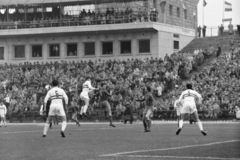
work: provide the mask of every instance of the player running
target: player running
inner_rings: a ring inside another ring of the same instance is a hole
[[[1,124],[0,122],[0,126],[1,128],[3,123],[3,126],[7,127],[6,124],[6,117],[7,109],[2,100],[0,100],[0,120]]]
[[[44,106],[46,106],[48,100],[52,101],[51,102],[49,110],[49,112],[46,123],[45,124],[43,133],[43,137],[46,137],[49,126],[51,121],[52,121],[53,117],[57,115],[61,117],[63,122],[62,123],[61,132],[62,137],[65,137],[64,131],[65,131],[67,125],[66,118],[66,114],[65,114],[63,101],[64,99],[66,106],[68,103],[68,98],[64,90],[58,87],[59,82],[57,80],[53,80],[52,82],[53,88],[49,90],[44,100]]]
[[[90,92],[97,89],[97,88],[92,87],[91,82],[91,80],[89,76],[88,78],[87,76],[86,81],[87,82],[83,83],[83,89],[80,95],[80,97],[85,103],[83,107],[81,108],[80,115],[84,115],[84,116],[88,117],[86,113],[87,110],[89,105],[89,101],[90,99],[88,93],[89,95],[89,91]]]
[[[136,100],[138,101],[142,101],[141,102],[145,101],[145,108],[143,112],[143,121],[144,131],[147,132],[151,132],[151,117],[153,113],[153,106],[155,99],[152,94],[151,91],[151,87],[149,86],[147,86],[147,91],[149,92],[145,94],[144,99],[140,100]]]
[[[72,109],[71,107],[73,115],[72,116],[72,120],[76,122],[76,124],[80,127],[81,126],[79,121],[78,118],[79,109],[77,105],[73,102],[71,102],[71,105]]]
[[[182,103],[182,107],[183,106],[181,110],[179,125],[179,129],[177,130],[176,135],[179,135],[183,127],[183,121],[185,114],[191,114],[193,113],[196,119],[200,130],[203,135],[206,136],[207,134],[203,129],[202,123],[201,122],[199,118],[196,106],[196,102],[200,104],[202,103],[202,97],[199,93],[192,89],[192,84],[187,84],[186,86],[187,90],[183,91],[180,97],[179,98],[178,103]]]
[[[117,126],[113,125],[112,120],[112,114],[111,107],[108,101],[109,97],[111,97],[111,96],[110,92],[109,94],[106,88],[107,84],[106,86],[106,83],[102,83],[101,87],[102,85],[102,87],[100,91],[100,96],[101,106],[105,108],[108,114],[110,123],[110,126],[115,127]]]

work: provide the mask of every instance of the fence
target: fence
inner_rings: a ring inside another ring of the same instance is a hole
[[[221,36],[219,29],[219,27],[217,26],[208,26],[206,29],[206,37]],[[224,26],[223,35],[227,35],[229,34],[228,25],[226,25]],[[232,34],[236,35],[238,34],[237,27],[238,26],[233,24],[234,28],[233,29],[234,33]],[[201,31],[201,36],[203,36],[202,29]],[[196,28],[196,33],[198,37],[198,35],[197,30]]]
[[[212,111],[211,112],[207,111],[198,111],[200,119],[203,120],[231,120],[236,119],[236,114],[232,112],[230,111],[232,110],[221,110],[216,112]],[[9,120],[9,122],[44,122],[44,117],[39,114],[40,113],[35,111],[33,112],[25,112],[22,114],[15,113],[9,114],[7,116],[7,120]],[[156,110],[158,111],[154,111],[152,119],[155,120],[176,120],[177,116],[175,110]],[[91,118],[89,119],[83,119],[83,121],[94,121],[98,120],[99,121],[103,121],[107,120],[107,119],[106,115],[103,110],[96,110],[91,113]],[[116,110],[113,113],[113,118],[116,122],[125,118],[124,113],[117,114]],[[142,110],[138,110],[134,112],[133,113],[134,120],[140,119],[141,121],[142,117]],[[67,113],[67,117],[68,121],[72,121],[71,120],[72,113]],[[184,118],[187,120],[189,118],[188,116]]]

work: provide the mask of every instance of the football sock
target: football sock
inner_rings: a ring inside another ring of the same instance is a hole
[[[88,108],[88,105],[84,105],[83,109],[83,113],[87,113],[86,112]]]
[[[179,128],[182,128],[183,126],[183,120],[179,120]]]
[[[112,116],[109,116],[110,126],[112,123]]]
[[[203,127],[201,121],[198,121],[198,124],[200,131],[203,131]]]
[[[62,126],[61,130],[64,132],[67,126],[67,124],[64,120],[64,122],[62,122]]]
[[[143,120],[143,125],[145,130],[147,130],[147,124],[145,120]]]
[[[43,135],[46,135],[49,127],[49,124],[47,123],[45,123],[44,128]]]
[[[151,120],[148,120],[148,130],[151,130]]]

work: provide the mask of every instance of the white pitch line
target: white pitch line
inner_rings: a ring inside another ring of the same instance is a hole
[[[140,158],[167,158],[171,159],[169,158],[174,159],[199,159],[204,160],[202,159],[209,160],[240,160],[240,158],[229,158],[213,157],[196,157],[180,156],[160,156],[144,155],[116,155],[113,157],[125,157]]]
[[[100,130],[113,130],[122,129],[131,128],[129,127],[117,127],[115,128],[97,128],[99,129],[91,128],[79,129],[75,129],[67,130],[67,132],[72,131],[85,131]],[[24,131],[10,132],[0,132],[0,136],[2,134],[14,134],[29,133],[35,133],[44,131],[42,130],[35,130],[33,131]],[[50,132],[55,131],[61,131],[58,129],[59,130],[54,129],[49,129]]]
[[[101,157],[108,157],[112,156],[123,155],[135,153],[147,152],[162,151],[173,150],[182,149],[196,147],[209,146],[214,145],[227,143],[238,142],[240,141],[240,139],[236,139],[238,140],[232,140],[226,141],[216,142],[204,144],[194,145],[183,146],[170,148],[153,149],[143,150],[139,150],[126,152],[122,152],[110,154],[101,155]]]

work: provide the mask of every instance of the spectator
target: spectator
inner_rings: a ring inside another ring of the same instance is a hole
[[[207,26],[203,25],[202,31],[203,35],[204,38],[206,35],[206,30]]]
[[[223,35],[224,27],[221,23],[220,29],[219,27],[220,33],[220,35]]]
[[[240,25],[237,25],[237,29],[240,37]]]
[[[198,33],[198,37],[200,38],[201,36],[201,31],[202,29],[200,25],[197,29]]]
[[[221,48],[219,44],[218,46],[217,51],[217,58],[220,56],[222,51],[221,52]]]
[[[230,23],[228,26],[229,31],[229,35],[233,35],[233,26],[231,22]]]

